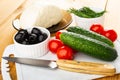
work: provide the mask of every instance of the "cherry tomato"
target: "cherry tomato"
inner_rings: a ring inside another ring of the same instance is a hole
[[[113,42],[117,39],[117,33],[113,30],[112,29],[110,30],[104,31],[103,35],[108,38]]]
[[[100,34],[102,34],[104,30],[103,26],[99,24],[93,24],[90,28],[90,30]]]
[[[57,54],[58,59],[63,59],[72,60],[73,58],[73,51],[70,47],[66,46],[63,46],[59,48],[58,47]]]
[[[57,33],[56,31],[55,37],[56,39],[60,39],[60,34],[63,32],[58,31]]]
[[[49,41],[48,46],[49,50],[54,53],[56,53],[58,48],[64,45],[63,44],[59,39],[53,39]]]

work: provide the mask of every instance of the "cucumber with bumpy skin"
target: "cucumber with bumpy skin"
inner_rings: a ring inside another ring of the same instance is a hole
[[[108,61],[112,61],[116,59],[118,55],[117,54],[116,50],[110,46],[106,44],[105,44],[102,42],[92,38],[79,34],[78,34],[71,32],[62,32],[62,34],[60,36],[61,41],[66,45],[67,45],[72,48],[76,50],[87,54],[96,58],[98,58],[102,60]]]
[[[67,28],[67,31],[76,33],[84,35],[98,40],[103,42],[109,45],[110,46],[114,47],[114,45],[112,41],[105,37],[97,33],[90,31],[84,29],[77,26],[75,26]]]

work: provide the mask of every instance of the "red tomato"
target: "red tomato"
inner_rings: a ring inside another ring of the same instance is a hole
[[[64,45],[63,44],[59,39],[52,39],[54,40],[50,40],[48,44],[48,47],[51,52],[56,53],[58,48]]]
[[[57,56],[59,59],[63,59],[72,60],[73,58],[73,51],[70,47],[66,46],[64,46],[60,47],[57,51]]]
[[[93,24],[90,28],[90,30],[100,34],[102,34],[104,30],[103,26],[99,24]]]
[[[60,39],[60,34],[63,32],[58,31],[57,33],[56,31],[55,37],[56,39]]]
[[[108,38],[113,42],[117,39],[117,33],[113,30],[112,29],[110,30],[104,31],[103,35]]]

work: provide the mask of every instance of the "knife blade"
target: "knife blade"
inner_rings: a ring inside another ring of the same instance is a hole
[[[90,62],[79,61],[71,60],[55,60],[57,61],[53,60],[49,60],[37,59],[26,58],[14,57],[3,57],[3,59],[13,62],[14,62],[27,65],[42,67],[50,68],[54,69],[58,68],[64,70],[75,72],[83,73],[92,74],[108,75],[111,76],[109,75],[114,75],[116,72],[116,70],[114,66],[113,65],[100,63]]]
[[[57,68],[57,66],[56,61],[52,60],[47,60],[37,59],[25,58],[11,57],[3,57],[3,59],[13,62],[14,62],[27,65],[36,66],[41,67],[45,67],[48,68],[46,67],[51,68]]]

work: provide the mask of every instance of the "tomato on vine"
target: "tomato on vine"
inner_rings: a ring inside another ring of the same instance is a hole
[[[90,28],[91,31],[101,34],[104,32],[104,29],[102,25],[98,24],[93,24]]]
[[[58,47],[57,54],[58,59],[63,59],[72,60],[73,58],[73,52],[72,48],[71,48],[67,46],[63,46],[59,48]]]
[[[104,31],[103,35],[108,38],[113,42],[117,39],[117,33],[112,29],[110,30]]]
[[[56,39],[60,39],[60,34],[63,33],[59,31],[55,33],[55,37]]]
[[[49,41],[48,46],[49,50],[54,53],[56,53],[58,48],[64,45],[63,44],[59,39],[53,39]]]

